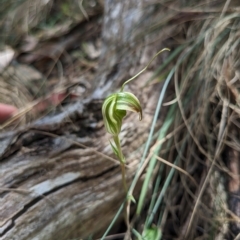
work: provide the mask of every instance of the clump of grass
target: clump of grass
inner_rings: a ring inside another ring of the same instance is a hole
[[[136,213],[140,225],[135,224],[134,233],[137,239],[143,239],[150,230],[155,229],[155,238],[150,237],[146,239],[171,239],[175,238],[186,239],[215,239],[234,238],[237,234],[237,224],[236,219],[227,217],[230,211],[237,216],[236,207],[231,202],[232,194],[237,194],[239,186],[233,191],[231,185],[237,179],[232,175],[240,173],[231,168],[230,164],[238,164],[238,158],[232,154],[240,151],[239,138],[239,86],[239,27],[240,21],[239,14],[234,11],[234,1],[229,5],[222,2],[217,5],[212,4],[199,5],[193,1],[188,2],[188,6],[181,5],[175,1],[167,2],[161,1],[164,10],[160,20],[148,31],[165,30],[170,26],[165,23],[171,22],[172,33],[174,36],[176,48],[165,62],[172,64],[172,69],[168,66],[162,67],[156,70],[156,76],[161,80],[168,74],[168,80],[172,78],[175,91],[170,102],[163,105],[172,105],[169,109],[169,113],[165,118],[152,151],[147,147],[134,180],[130,188],[130,193],[144,167],[148,166]],[[155,184],[150,198],[148,186],[153,180]],[[155,167],[159,167],[158,174],[154,175]],[[154,137],[150,132],[150,142]],[[157,106],[156,111],[157,117],[159,108]],[[165,93],[166,89],[163,89],[161,95]],[[158,155],[164,160],[160,162]],[[181,30],[176,33],[176,28]]]
[[[162,148],[165,150],[159,155],[182,170],[178,172],[176,167],[168,167],[161,163],[159,173],[156,180],[156,185],[152,194],[152,198],[145,223],[145,228],[155,225],[162,231],[164,237],[190,239],[209,239],[233,236],[231,225],[227,217],[228,210],[235,208],[227,203],[227,192],[230,187],[226,183],[230,178],[229,164],[224,156],[235,149],[239,152],[239,146],[232,142],[239,130],[234,119],[239,119],[237,93],[239,88],[237,80],[239,76],[237,68],[239,55],[238,45],[239,23],[239,14],[232,12],[229,7],[216,8],[208,6],[204,11],[199,5],[188,10],[185,17],[189,16],[190,12],[199,12],[200,18],[196,20],[195,17],[188,18],[188,24],[183,23],[177,27],[184,29],[184,35],[180,32],[174,39],[181,39],[181,50],[175,58],[174,75],[174,81],[175,95],[170,103],[175,109],[172,116],[173,120],[170,129],[175,132]],[[146,187],[157,163],[156,158],[149,164],[141,199],[146,200]],[[138,207],[137,214],[141,213],[142,206]],[[168,115],[163,124],[170,120]],[[190,182],[189,174],[195,180]],[[232,158],[232,163],[238,160]],[[209,12],[210,14],[206,15],[202,13]],[[173,58],[173,55],[168,58]]]

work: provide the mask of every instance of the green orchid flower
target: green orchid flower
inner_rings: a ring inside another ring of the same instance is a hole
[[[143,119],[142,118],[142,109],[139,101],[137,97],[133,94],[129,92],[120,92],[111,95],[107,97],[103,104],[102,109],[103,118],[105,127],[108,133],[112,134],[113,135],[117,135],[120,133],[123,119],[126,115],[126,111],[130,111],[139,113],[139,120]]]

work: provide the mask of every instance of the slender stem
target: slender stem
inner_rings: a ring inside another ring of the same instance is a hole
[[[125,161],[124,155],[123,155],[121,146],[119,137],[118,135],[114,135],[113,137],[116,147],[118,151],[118,155],[120,162],[121,171],[122,177],[122,181],[124,189],[127,195],[128,193],[128,188],[126,178]],[[127,233],[130,234],[130,226],[129,217],[127,209],[128,204],[126,204],[124,208],[125,208],[125,212],[124,216],[125,220],[125,223],[127,227]],[[129,201],[128,199],[127,202]]]
[[[122,164],[125,164],[125,159],[123,154],[122,152],[119,136],[117,135],[113,135],[113,139],[115,143],[116,147],[118,151],[118,155],[119,159]]]
[[[128,193],[128,189],[127,185],[126,176],[125,165],[121,163],[121,165],[119,166],[121,166],[122,180],[124,189],[126,192],[127,193]]]
[[[113,138],[117,149],[118,149],[120,164],[122,177],[123,186],[127,194],[128,190],[126,178],[125,161],[124,155],[123,155],[120,143],[120,140],[118,135],[114,135]]]

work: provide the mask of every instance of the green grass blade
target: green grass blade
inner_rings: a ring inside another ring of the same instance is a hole
[[[165,165],[163,164],[161,164],[159,169],[158,172],[156,181],[154,187],[153,193],[151,199],[150,205],[148,209],[148,213],[150,213],[152,212],[154,207],[156,203],[157,198],[159,190],[160,183],[162,179],[162,175]],[[167,143],[167,145],[166,149],[170,149],[173,143],[172,139],[169,139]],[[145,224],[144,229],[149,227],[148,223],[149,221],[149,215],[151,214],[148,214],[148,216],[145,222]]]
[[[157,160],[152,159],[149,164],[149,165],[145,179],[143,185],[138,204],[137,209],[137,214],[139,215],[141,212],[143,206],[144,200],[146,197],[147,190],[151,176]],[[157,107],[155,113],[154,119],[153,121],[151,130],[152,130],[149,135],[149,138],[152,139],[152,138],[154,127],[156,123],[158,115],[159,115],[163,99],[164,96],[168,85],[174,73],[175,69],[176,68],[172,69],[167,78],[163,87],[162,91],[161,91]],[[172,120],[168,120],[170,121],[166,121],[166,124],[163,128],[162,126],[161,136],[160,140],[161,139],[165,136],[168,129],[172,122]],[[145,155],[143,155],[143,162],[146,157],[150,144],[151,140],[150,139],[148,146],[147,144],[145,150]],[[168,114],[168,119],[171,119],[170,115],[171,116],[173,116],[173,107],[171,108],[172,110]],[[159,148],[160,150],[160,145]]]
[[[172,179],[173,175],[175,171],[175,168],[171,168],[171,169],[166,180],[165,181],[161,191],[159,195],[155,205],[149,217],[146,225],[149,226],[151,225],[154,217],[156,213],[159,208],[159,204],[160,205],[164,195],[165,194],[170,182]],[[185,138],[184,142],[181,148],[181,153],[185,147],[187,141],[185,140],[188,138]],[[180,158],[180,156],[179,154],[174,162],[174,165],[177,165]]]
[[[137,230],[133,229],[132,230],[133,234],[137,237],[138,240],[143,240],[142,236],[141,235]]]
[[[104,240],[106,236],[107,236],[114,224],[124,208],[124,207],[126,200],[125,198],[125,200],[121,205],[113,219],[109,225],[107,229],[101,239],[102,240]]]

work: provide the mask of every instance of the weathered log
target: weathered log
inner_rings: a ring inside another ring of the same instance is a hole
[[[101,100],[109,93],[117,89],[121,83],[143,66],[149,58],[148,49],[161,49],[161,43],[153,47],[143,46],[146,42],[144,38],[136,40],[140,29],[136,28],[139,22],[145,23],[144,20],[154,8],[144,8],[142,4],[135,0],[113,1],[106,0],[103,31],[103,48],[99,66],[99,71],[96,75],[95,83],[89,96],[85,99],[80,99],[77,103],[67,106],[59,113],[52,116],[47,116],[28,125],[0,135],[1,152],[0,167],[0,239],[9,240],[33,240],[85,238],[91,235],[97,236],[105,230],[124,199],[125,194],[122,185],[120,169],[117,162],[112,161],[113,155],[109,143],[109,137],[104,131],[101,113]],[[139,80],[130,85],[132,91],[140,98],[143,108],[143,120],[138,123],[138,116],[131,114],[124,121],[121,135],[123,150],[127,160],[127,176],[129,183],[134,175],[142,150],[140,146],[146,141],[155,107],[156,97],[159,92],[159,86],[141,88],[148,79],[152,71],[148,71],[139,77]],[[135,193],[139,193],[139,186],[136,186]],[[145,60],[141,62],[140,60],[143,55]]]

